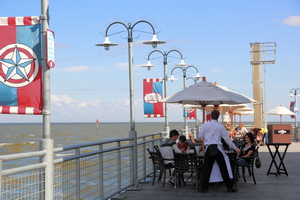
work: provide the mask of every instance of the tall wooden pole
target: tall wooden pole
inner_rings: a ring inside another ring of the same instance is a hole
[[[250,43],[250,44],[252,48],[252,73],[253,93],[253,97],[257,102],[258,103],[254,103],[253,108],[254,106],[254,127],[261,128],[263,124],[262,123],[262,103],[263,105],[262,96],[261,80],[261,76],[260,59],[260,43]]]

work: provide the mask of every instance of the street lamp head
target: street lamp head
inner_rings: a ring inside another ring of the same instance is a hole
[[[175,64],[175,66],[188,66],[190,64],[186,64],[182,58],[179,64]]]
[[[196,78],[198,79],[201,78],[200,74],[198,72],[195,77]]]
[[[108,37],[105,37],[105,38],[104,42],[100,44],[96,44],[96,46],[104,46],[105,50],[109,50],[109,47],[112,46],[116,46],[119,44],[112,43],[110,42]]]
[[[293,93],[290,93],[290,97],[294,96]]]
[[[149,41],[143,42],[143,44],[147,44],[152,45],[153,48],[156,48],[158,44],[163,44],[167,42],[163,41],[159,41],[157,38],[156,34],[153,34],[152,39],[153,40]]]
[[[141,67],[147,67],[148,71],[149,69],[150,71],[151,67],[155,67],[155,65],[152,65],[150,61],[149,59],[146,65],[142,65]]]
[[[175,80],[177,80],[172,74],[169,80],[172,82]]]

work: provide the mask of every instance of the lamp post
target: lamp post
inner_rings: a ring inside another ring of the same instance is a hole
[[[294,96],[294,100],[295,102],[294,106],[295,120],[295,129],[294,127],[295,139],[297,143],[298,141],[298,133],[297,126],[298,128],[297,119],[298,110],[297,103],[297,96],[300,96],[300,88],[292,88],[290,92],[290,97]]]
[[[195,107],[196,117],[196,125],[195,123],[197,131],[198,133],[199,130],[199,126],[198,119],[197,110]],[[194,84],[196,84],[199,79],[198,77],[189,77],[185,79],[188,80],[190,79],[194,81]]]
[[[133,177],[134,187],[138,189],[138,183],[139,183],[138,179],[137,164],[137,133],[135,129],[134,103],[134,85],[133,64],[133,51],[132,47],[133,41],[133,31],[136,25],[140,23],[145,23],[149,25],[152,29],[152,40],[150,41],[143,42],[143,44],[148,44],[152,45],[153,48],[156,48],[158,44],[162,44],[166,42],[162,41],[159,41],[156,36],[155,30],[152,24],[147,21],[142,20],[133,24],[129,23],[127,25],[121,22],[114,22],[109,25],[106,30],[105,34],[105,38],[104,42],[100,44],[96,44],[96,46],[103,46],[108,51],[110,46],[115,46],[118,44],[111,43],[109,40],[108,36],[108,31],[111,26],[118,24],[124,26],[127,32],[128,45],[129,63],[129,84],[130,90],[129,94],[130,98],[130,126],[129,137],[133,138]],[[117,32],[119,33],[124,32],[126,31],[120,31],[122,32]],[[139,30],[134,30],[137,31]]]
[[[176,66],[188,66],[188,64],[185,64],[184,61],[183,57],[180,51],[176,50],[171,50],[167,52],[163,52],[159,50],[153,50],[153,51],[149,53],[148,57],[148,61],[146,65],[140,66],[143,67],[147,67],[148,71],[149,69],[150,71],[151,67],[155,67],[155,65],[152,65],[150,61],[150,56],[154,53],[159,53],[163,56],[164,72],[164,96],[166,99],[167,95],[167,79],[168,81],[167,75],[167,71],[168,57],[171,52],[177,52],[180,56],[181,61],[180,63],[175,65]],[[167,104],[165,104],[165,132],[169,133],[170,130],[168,120],[168,113]]]
[[[191,66],[185,67],[181,66],[183,67],[174,67],[171,72],[171,77],[170,79],[172,83],[174,79],[175,80],[174,76],[173,75],[173,71],[176,69],[181,69],[183,73],[183,81],[184,89],[186,89],[186,74],[187,70],[193,68],[195,69],[197,73],[195,77],[199,79],[201,76],[199,74],[198,70],[195,66]],[[186,116],[186,108],[184,108],[184,127],[186,136],[188,136],[188,128]]]

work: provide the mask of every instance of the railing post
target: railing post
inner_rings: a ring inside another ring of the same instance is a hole
[[[80,158],[77,158],[76,161],[76,200],[80,200],[80,169],[81,171],[80,166]],[[80,155],[80,149],[78,148],[76,148],[76,155]]]
[[[48,139],[44,139],[40,140],[40,150],[46,150],[46,155],[40,158],[40,163],[45,162],[47,165],[45,169],[45,176],[44,174],[45,183],[44,187],[45,191],[44,198],[46,200],[52,200],[53,198],[53,182],[54,168],[53,155],[54,155],[53,151],[54,143],[53,139],[52,139],[46,138]],[[43,189],[44,188],[41,188],[39,189]]]
[[[2,161],[0,158],[0,199],[2,199]]]
[[[145,144],[146,139],[147,138],[143,137],[143,145],[142,143],[143,147],[142,145],[143,152],[142,150],[143,162],[142,160],[143,164],[143,173],[144,181],[142,182],[147,183],[148,181],[146,180],[147,172],[147,168],[146,168],[147,166],[146,159],[147,161],[146,156],[147,151],[146,148],[146,142]]]
[[[118,193],[116,197],[111,198],[112,200],[123,199],[127,196],[122,195],[122,190],[121,190],[122,185],[121,168],[122,166],[121,157],[122,159],[121,154],[121,149],[118,149],[117,152],[117,159],[116,157],[117,163],[116,162],[117,170],[117,176],[118,182],[117,180]],[[118,148],[119,147],[121,146],[121,142],[119,140],[117,143]]]
[[[99,180],[100,180],[99,187],[101,199],[104,199],[104,188],[103,190],[104,186],[103,173],[104,169],[103,171],[103,152],[101,152],[101,154],[99,156],[99,177],[100,175]],[[99,145],[99,150],[103,150],[103,145],[101,145],[103,144]]]

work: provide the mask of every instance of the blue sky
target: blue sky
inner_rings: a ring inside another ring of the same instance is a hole
[[[128,24],[143,20],[149,21],[155,28],[159,40],[165,40],[166,44],[158,46],[157,49],[165,52],[175,49],[182,53],[186,63],[197,67],[201,76],[206,76],[208,82],[216,82],[234,91],[253,97],[252,84],[252,71],[250,49],[250,43],[259,42],[276,42],[276,63],[266,65],[266,105],[267,111],[280,105],[287,107],[292,99],[289,95],[292,88],[300,88],[299,74],[300,60],[300,1],[296,0],[275,1],[267,0],[249,0],[245,1],[223,0],[200,0],[172,1],[168,0],[136,1],[131,0],[123,1],[107,1],[91,0],[85,1],[49,0],[50,20],[50,29],[55,32],[56,52],[56,66],[51,71],[51,122],[93,122],[98,118],[100,122],[128,122],[130,117],[129,112],[129,83],[127,33],[116,34],[109,37],[112,43],[119,43],[118,47],[111,47],[109,51],[95,45],[104,41],[104,34],[106,29],[111,23],[118,21]],[[150,26],[144,23],[136,25],[135,30],[140,30],[144,32],[135,32],[133,45],[134,67],[135,122],[145,122],[164,121],[164,117],[151,119],[143,117],[142,78],[163,78],[163,67],[162,58],[150,60],[152,64],[157,66],[149,71],[139,66],[147,63],[147,56],[153,50],[151,46],[142,44],[143,41],[151,39],[152,35],[145,32],[151,32]],[[40,0],[23,1],[19,0],[15,1],[2,0],[0,3],[1,17],[24,16],[39,16],[41,12]],[[0,115],[0,122],[42,122],[42,116]],[[170,95],[182,89],[183,85],[182,72],[174,69],[174,76],[179,79],[168,83],[168,94]],[[169,105],[169,121],[182,121],[182,107],[177,105]],[[169,78],[171,71],[179,61],[178,54],[174,53],[169,55],[168,70]],[[126,30],[123,26],[116,25],[110,28],[109,34]],[[253,121],[253,116],[242,116],[242,121]],[[279,121],[279,116],[268,116],[268,121]],[[189,69],[186,76],[191,77],[195,76],[195,71]],[[283,121],[294,121],[288,116],[283,116]],[[150,58],[157,58],[160,54],[156,54]],[[186,85],[191,85],[192,81],[188,80]]]

